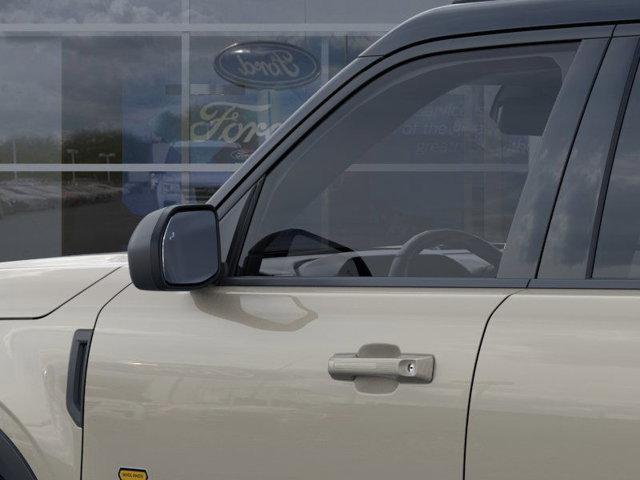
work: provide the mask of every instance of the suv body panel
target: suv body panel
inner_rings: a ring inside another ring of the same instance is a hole
[[[331,287],[333,279],[268,288],[256,279],[229,279],[235,285],[188,293],[144,293],[130,287],[109,304],[99,319],[88,375],[84,478],[116,478],[119,467],[146,468],[154,476],[212,475],[281,478],[283,474],[338,478],[348,472],[361,477],[434,474],[441,478],[460,479],[468,452],[468,475],[506,477],[522,471],[522,463],[506,462],[507,470],[482,471],[504,461],[502,457],[487,465],[495,447],[511,448],[516,460],[524,458],[527,444],[541,449],[537,458],[551,460],[551,475],[584,473],[547,456],[551,451],[537,439],[504,446],[504,438],[482,437],[482,415],[498,413],[499,431],[523,440],[522,425],[536,432],[540,402],[537,388],[550,392],[561,380],[560,417],[570,423],[571,439],[559,435],[553,443],[572,461],[593,461],[596,442],[583,448],[570,444],[604,429],[603,441],[611,440],[606,466],[614,470],[617,461],[626,461],[623,472],[637,470],[636,461],[619,442],[626,437],[635,445],[637,411],[627,403],[638,398],[625,388],[621,367],[636,373],[638,363],[632,315],[637,299],[631,292],[515,292],[529,283],[528,278],[472,284],[452,281],[450,287],[493,287],[437,289],[438,281],[417,279],[410,289],[401,281],[361,288]],[[448,7],[406,22],[331,80],[272,136],[210,200],[224,216],[295,143],[343,101],[378,74],[414,57],[474,48],[598,38],[604,46],[611,36],[637,35],[638,25],[613,25],[640,19],[640,5],[633,0],[596,1],[566,1],[504,2]],[[3,320],[0,324],[6,347],[0,351],[6,386],[0,390],[0,427],[12,440],[40,479],[80,478],[83,430],[74,424],[65,407],[69,347],[76,329],[92,329],[98,311],[129,283],[127,269],[120,269],[40,320]],[[336,384],[318,366],[340,350],[354,352],[363,344],[383,339],[419,353],[436,354],[436,375],[430,389],[409,388],[397,397],[359,397],[350,383]],[[580,429],[575,424],[575,395],[588,395],[590,385],[597,389],[587,415],[606,417],[607,411],[635,421],[630,427],[606,418]],[[495,321],[487,329],[473,394],[469,444],[465,451],[468,404],[477,353],[488,319],[497,310]],[[602,347],[625,354],[598,371],[592,349]],[[501,424],[510,411],[525,412],[524,424]],[[589,281],[592,287],[622,288],[632,283]],[[555,376],[553,366],[581,364],[575,379],[570,368]],[[559,423],[550,415],[539,431]],[[604,377],[587,384],[594,369]],[[600,395],[612,389],[628,397]],[[358,424],[358,415],[365,410],[367,422]],[[616,331],[606,322],[613,311]],[[524,392],[524,406],[513,400]],[[549,336],[570,342],[548,343]],[[553,361],[544,361],[552,344]],[[541,408],[553,414],[553,405]]]
[[[49,315],[39,319],[3,319],[0,323],[0,336],[2,343],[0,350],[0,368],[2,372],[0,387],[0,429],[13,443],[39,480],[51,479],[64,480],[80,478],[83,430],[75,424],[67,409],[67,395],[68,366],[73,338],[77,329],[93,329],[100,308],[131,282],[127,269],[119,268],[82,292]],[[0,475],[4,478],[19,478],[11,476],[15,471],[2,469],[10,465],[0,462]],[[12,458],[6,457],[3,461],[10,462]]]
[[[121,467],[145,469],[151,478],[206,478],[213,470],[222,478],[277,480],[283,478],[306,478],[316,480],[342,477],[347,471],[352,480],[386,478],[399,472],[410,477],[424,475],[445,480],[459,480],[462,472],[468,397],[477,349],[486,321],[497,306],[515,290],[489,289],[427,289],[264,287],[212,287],[191,293],[143,292],[131,286],[110,303],[100,315],[92,346],[86,394],[84,480],[109,478]],[[328,358],[337,353],[353,353],[366,344],[381,342],[399,346],[402,353],[433,354],[436,362],[434,379],[429,385],[401,383],[389,394],[363,394],[349,381],[336,381],[327,374]]]
[[[477,352],[488,319],[504,300],[526,285],[528,279],[480,280],[477,285],[450,278],[451,285],[470,288],[444,288],[434,279],[341,279],[338,287],[335,279],[282,279],[279,287],[268,286],[270,279],[228,277],[225,286],[210,287],[190,293],[144,292],[129,287],[104,309],[98,321],[91,354],[86,394],[84,479],[105,478],[122,468],[145,469],[150,477],[207,476],[213,470],[222,477],[275,479],[285,477],[339,478],[347,471],[354,480],[395,474],[424,475],[457,480],[463,475],[468,404]],[[387,59],[358,59],[328,88],[303,106],[211,199],[223,216],[295,144],[342,101],[375,76],[411,58],[403,52]],[[383,341],[399,346],[402,351],[436,355],[436,370],[433,383],[427,386],[401,384],[393,395],[361,395],[352,383],[332,381],[327,372],[327,360],[336,353],[355,352],[363,345]],[[539,43],[590,38],[601,56],[614,26],[479,36],[416,47],[426,55],[491,46],[530,43],[533,38]],[[578,98],[576,111],[568,115],[575,131],[590,88]],[[569,155],[570,144],[560,155]]]
[[[484,338],[475,376],[470,411],[466,467],[466,480],[491,479],[502,480],[517,478],[524,480],[545,478],[595,480],[605,478],[632,479],[640,468],[640,459],[634,446],[640,442],[640,407],[639,398],[640,358],[640,295],[634,291],[558,290],[541,289],[518,293],[507,300],[491,319]]]

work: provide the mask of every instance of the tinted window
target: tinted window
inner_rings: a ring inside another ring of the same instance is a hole
[[[302,141],[266,178],[245,245],[239,271],[245,275],[298,276],[366,276],[497,277],[517,205],[538,146],[575,51],[575,44],[556,46],[530,47],[457,54],[419,60],[398,68],[371,83],[333,113],[331,117]]]
[[[628,279],[640,277],[640,137],[637,132],[640,127],[640,90],[637,81],[630,98],[610,178],[597,247],[593,273],[594,278]]]
[[[628,78],[631,70],[635,64],[634,55],[638,39],[633,37],[616,38],[611,42],[589,99],[562,183],[562,187],[553,211],[553,217],[545,243],[544,253],[538,274],[538,278],[584,279],[592,258],[593,233],[596,220],[599,201],[605,176],[606,166],[609,162],[612,140],[617,129],[621,103],[626,97]]]

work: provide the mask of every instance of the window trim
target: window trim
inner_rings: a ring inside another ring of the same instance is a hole
[[[333,90],[335,83],[344,83],[327,97],[319,100],[320,95],[303,105],[274,135],[273,140],[262,145],[253,156],[236,174],[226,189],[220,189],[209,202],[219,204],[223,210],[254,186],[262,183],[265,177],[280,161],[337,108],[372,81],[390,70],[423,58],[451,53],[558,43],[581,42],[591,39],[602,39],[601,44],[591,44],[592,53],[599,52],[598,66],[604,56],[615,26],[582,27],[475,36],[442,41],[410,48],[378,61],[373,58],[357,60],[326,85],[322,90]],[[229,266],[228,273],[220,281],[221,285],[238,286],[369,287],[485,288],[526,288],[532,278],[448,278],[408,277],[402,278],[382,277],[287,277],[237,276],[239,254]],[[247,229],[252,219],[257,199],[257,194],[251,209],[247,208],[239,222]],[[585,97],[572,139],[571,147],[579,129],[581,118],[589,98],[590,92]],[[246,238],[246,230],[242,236],[234,239],[233,249],[241,252]],[[597,67],[590,81],[590,87],[597,77]],[[572,148],[562,163],[565,169]],[[538,263],[542,255],[544,245],[542,243],[538,257]],[[558,182],[557,189],[562,185]],[[357,67],[360,71],[354,72]]]
[[[634,54],[634,62],[629,73],[628,80],[616,123],[611,142],[611,146],[604,173],[598,201],[591,241],[586,274],[586,279],[593,279],[597,249],[599,241],[606,201],[610,185],[611,177],[621,139],[622,128],[628,111],[629,103],[632,93],[635,88],[640,88],[640,83],[637,83],[637,79],[640,79],[640,37],[636,37],[638,40]]]
[[[253,185],[248,193],[248,197],[238,220],[232,239],[229,251],[227,264],[225,268],[225,273],[224,277],[234,276],[237,274],[237,270],[242,251],[251,220],[261,192],[264,181],[263,177],[254,185]]]
[[[618,279],[596,278],[592,277],[600,230],[604,212],[604,207],[617,151],[620,140],[620,136],[632,91],[636,84],[640,89],[640,23],[631,25],[619,25],[613,38],[630,37],[635,37],[638,42],[634,54],[634,58],[628,73],[631,80],[624,93],[616,122],[616,126],[610,139],[610,150],[605,166],[606,170],[603,176],[598,207],[598,211],[594,213],[594,218],[591,235],[591,242],[589,252],[589,264],[584,277],[575,279],[546,277],[531,279],[528,288],[537,289],[576,290],[602,290],[635,291],[640,290],[640,279]]]
[[[640,280],[610,279],[562,279],[543,278],[539,279],[531,279],[527,288],[536,289],[581,290],[640,290]]]
[[[410,277],[279,277],[257,276],[237,276],[224,278],[218,283],[223,286],[269,286],[292,287],[354,287],[371,288],[375,287],[404,288],[491,288],[501,289],[508,288],[526,288],[530,281],[529,279],[466,278]]]
[[[589,262],[593,260],[594,230],[597,224],[598,203],[601,199],[603,182],[606,182],[606,168],[614,155],[621,124],[620,119],[624,114],[630,91],[629,80],[638,64],[639,38],[613,38],[602,63],[582,119],[555,204],[536,278],[555,280],[560,279],[564,281],[588,278]],[[575,271],[567,271],[563,266],[558,268],[557,263],[562,265],[565,252],[560,231],[568,236],[579,239],[581,261],[575,263]],[[595,203],[587,215],[576,218],[571,211],[571,206],[577,203],[583,204],[584,200]],[[582,183],[581,173],[597,167],[602,178],[591,185],[587,182]],[[606,150],[591,158],[594,143],[606,146]],[[597,165],[585,164],[585,156],[578,152],[590,151],[587,162],[598,161]],[[567,218],[566,224],[558,223],[561,216]],[[603,118],[603,108],[611,108]],[[611,128],[600,128],[603,121]],[[613,93],[617,102],[611,102]]]

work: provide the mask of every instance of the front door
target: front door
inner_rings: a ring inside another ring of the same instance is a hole
[[[530,212],[527,206],[551,204],[574,130],[604,42],[594,41],[468,51],[415,59],[371,80],[316,127],[261,180],[259,196],[246,231],[235,237],[237,255],[223,284],[190,293],[142,292],[130,286],[102,311],[93,338],[86,391],[84,458],[84,479],[109,479],[144,472],[151,479],[294,480],[425,478],[459,480],[462,476],[466,421],[473,370],[483,331],[492,312],[534,273],[550,212],[543,207]]]

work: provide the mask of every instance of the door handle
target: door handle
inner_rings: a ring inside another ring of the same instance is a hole
[[[401,354],[399,349],[396,345],[376,344],[364,345],[356,354],[335,354],[329,360],[328,371],[333,380],[352,381],[359,377],[379,377],[408,382],[430,383],[433,379],[435,360],[433,355],[425,354]]]

